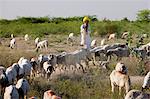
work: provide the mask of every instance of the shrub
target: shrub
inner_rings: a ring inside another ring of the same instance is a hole
[[[36,38],[38,36],[43,37],[46,33],[46,35],[53,34],[67,34],[71,32],[74,32],[76,36],[77,35],[80,33],[80,25],[81,27],[83,17],[79,17],[59,18],[54,18],[42,17],[38,18],[28,17],[23,17],[13,20],[0,20],[0,37],[10,37],[11,32],[12,33],[16,36],[20,35],[29,34]],[[149,34],[150,32],[150,23],[137,21],[127,21],[127,19],[126,19],[119,21],[112,21],[108,20],[102,21],[97,21],[97,19],[95,19],[94,20],[95,16],[92,16],[91,19],[93,18],[93,19],[90,23],[92,33],[96,31],[97,31],[99,35],[104,36],[108,34],[109,33],[116,33],[117,35],[117,37],[121,37],[121,34],[125,31],[129,31],[133,34],[140,34],[145,33]]]
[[[120,32],[120,25],[119,27],[118,23],[112,22],[106,22],[102,23],[102,22],[98,24],[97,23],[97,28],[96,28],[99,34],[102,36],[113,33],[117,33],[117,36],[119,36]]]

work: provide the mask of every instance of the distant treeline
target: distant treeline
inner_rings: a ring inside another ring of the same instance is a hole
[[[19,17],[16,19],[12,20],[8,20],[4,19],[0,20],[0,23],[7,24],[13,22],[28,23],[57,23],[55,24],[63,22],[66,21],[64,22],[71,21],[82,21],[83,17],[84,16],[76,16],[74,17],[69,17],[65,18],[61,17],[55,17],[51,18],[47,17]],[[94,15],[93,16],[89,16],[89,17],[91,20],[92,21],[98,21],[97,17]]]

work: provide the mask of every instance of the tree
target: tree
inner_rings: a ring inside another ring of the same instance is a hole
[[[130,20],[126,17],[125,17],[120,21],[130,22]]]
[[[143,9],[145,10],[140,10],[137,14],[137,21],[148,22],[150,22],[150,10],[148,9]]]
[[[94,21],[92,22],[97,21],[98,21],[98,20],[96,15],[92,15],[91,17],[90,15],[91,21]]]

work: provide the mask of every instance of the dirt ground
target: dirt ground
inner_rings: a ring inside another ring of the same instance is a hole
[[[82,48],[80,45],[80,37],[78,36],[75,37],[75,42],[72,47],[71,44],[67,44],[67,35],[47,35],[49,36],[45,36],[45,38],[40,38],[40,41],[45,39],[48,40],[49,46],[48,45],[48,50],[43,49],[38,52],[35,51],[35,47],[34,40],[36,38],[31,38],[31,36],[29,41],[25,41],[23,37],[16,37],[16,48],[13,49],[9,48],[9,43],[11,39],[9,38],[1,38],[0,53],[0,65],[3,65],[7,67],[12,65],[15,61],[16,63],[20,57],[24,56],[24,57],[29,59],[32,57],[36,57],[40,54],[44,54],[53,53],[57,54],[63,52],[72,52]],[[129,72],[129,75],[131,79],[131,83],[134,87],[132,88],[136,88],[139,89],[143,82],[144,76],[138,76],[135,68],[137,68],[138,64],[138,60],[134,57],[130,58],[125,58],[122,60],[128,68]],[[67,70],[60,70],[58,67],[57,69],[56,67],[55,72],[52,73],[50,80],[56,80],[57,82],[57,78],[63,75],[74,77],[74,74],[81,76],[87,76],[91,77],[92,76],[90,70],[85,73],[83,73],[81,69],[75,70],[75,71],[68,68],[65,69]],[[109,84],[110,80],[109,79],[109,75],[114,68],[117,62],[114,58],[109,64],[109,70],[104,70],[104,72],[106,73],[102,74],[103,73],[98,71],[98,76],[100,76],[98,79],[98,81],[102,79],[100,78],[103,78],[104,85],[105,85],[109,86],[103,89],[106,90],[109,92],[111,91],[111,87]],[[127,41],[124,39],[116,39],[114,40],[109,40],[111,41],[106,40],[105,44],[120,43],[124,43]],[[101,42],[102,38],[99,36],[93,36],[92,35],[91,40],[96,39],[97,41],[97,46],[99,46]],[[32,89],[31,92],[28,92],[32,95],[36,95],[34,96],[41,94],[37,91],[39,90]],[[90,64],[90,68],[97,69],[99,69],[100,68],[92,65],[94,64]],[[106,97],[110,96],[110,93],[106,93],[108,94],[104,96]],[[97,70],[96,72],[94,71],[95,75],[97,75]],[[137,39],[134,39],[134,45],[136,40]],[[41,82],[44,84],[43,79]],[[147,43],[150,40],[146,40]],[[37,76],[37,79],[41,79],[43,78],[38,78]],[[32,91],[36,92],[36,94],[32,92]],[[43,89],[43,84],[42,86],[42,91]],[[33,85],[30,86],[33,87]],[[95,79],[97,79],[96,77]],[[110,89],[107,89],[108,88]]]
[[[81,48],[83,48],[80,45],[80,39],[79,35],[78,38],[76,35],[75,40],[75,42],[72,47],[71,44],[67,44],[67,36],[65,35],[66,36],[62,35],[50,35],[44,38],[41,38],[41,40],[46,40],[44,39],[48,40],[49,44],[48,50],[47,51],[43,49],[43,50],[38,53],[46,53],[44,52],[49,53],[56,53],[64,51],[68,52],[72,52]],[[9,38],[4,38],[1,40],[2,44],[1,46],[5,47],[8,49],[6,50],[12,51],[16,50],[31,51],[35,51],[34,39],[30,37],[30,40],[26,42],[23,37],[16,37],[16,48],[11,50],[9,49],[11,48],[7,48],[11,39]],[[97,41],[97,46],[101,45],[100,44],[100,42],[103,38],[102,39],[99,35],[99,37],[93,37],[92,36],[91,41],[94,39],[98,40]],[[116,42],[124,42],[126,41],[119,39],[121,40],[113,40],[107,41],[106,39],[106,44],[108,44]]]
[[[2,44],[0,47],[0,53],[16,53],[16,55],[18,51],[35,53],[38,55],[41,53],[43,54],[44,52],[44,54],[51,53],[60,53],[65,51],[66,52],[72,52],[81,48],[83,48],[80,45],[80,39],[79,35],[78,38],[76,35],[75,40],[75,42],[72,47],[71,44],[67,44],[67,36],[65,35],[50,35],[48,36],[44,37],[46,38],[41,38],[41,40],[43,40],[47,39],[49,43],[49,45],[48,50],[42,49],[44,50],[40,50],[37,54],[35,51],[35,48],[34,39],[30,37],[30,40],[29,41],[25,41],[23,37],[16,37],[16,48],[12,49],[7,46],[9,46],[10,38],[4,38],[1,40]],[[137,76],[131,76],[131,80],[136,83],[142,83],[143,79],[143,77]],[[115,39],[117,40],[113,40],[107,41],[106,39],[106,44],[117,43],[124,42],[125,44],[125,40],[121,39]],[[100,42],[103,38],[102,39],[99,35],[99,37],[92,37],[91,40],[96,39],[97,41],[97,46],[101,45],[100,44]],[[55,75],[55,76],[60,74],[59,70],[57,70],[55,71],[58,73],[54,74],[51,75]],[[66,73],[66,71],[61,71],[61,73]],[[68,72],[72,72],[74,71],[67,70],[67,72],[70,71]]]

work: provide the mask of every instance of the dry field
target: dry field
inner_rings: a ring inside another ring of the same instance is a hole
[[[44,78],[36,78],[31,84],[30,89],[29,96],[36,96],[39,98],[37,99],[42,99],[43,92],[47,90],[47,89],[51,89],[55,91],[60,97],[61,95],[63,99],[123,99],[123,95],[119,96],[117,92],[113,95],[112,96],[109,78],[109,75],[114,68],[117,62],[115,57],[114,59],[112,59],[108,66],[108,69],[105,69],[91,65],[89,70],[86,71],[88,72],[83,74],[83,73],[79,71],[78,71],[73,75],[72,71],[68,71],[70,70],[60,72],[56,69],[56,73],[53,73],[50,81],[48,81]],[[80,42],[80,37],[76,37],[76,40],[74,45],[72,46],[67,44],[66,41],[67,36],[63,35],[50,35],[40,39],[44,40],[42,39],[46,39],[49,41],[49,45],[48,50],[44,50],[37,52],[35,52],[34,38],[30,38],[30,40],[26,42],[24,41],[23,37],[16,37],[16,42],[17,46],[15,49],[11,49],[8,47],[10,39],[8,38],[3,38],[1,39],[2,43],[2,45],[0,45],[0,65],[5,65],[3,66],[7,67],[13,64],[11,63],[17,62],[20,57],[23,56],[29,59],[32,57],[37,57],[39,54],[56,53],[56,54],[64,51],[68,52],[72,52],[81,48],[81,46],[79,46]],[[126,64],[128,68],[129,74],[131,77],[132,88],[135,89],[140,89],[141,85],[143,81],[143,76],[139,76],[139,72],[138,70],[142,68],[139,64],[139,60],[137,58],[134,57],[130,58],[125,58],[121,60]],[[106,44],[125,42],[125,40],[119,39],[115,39],[117,40],[106,41]],[[101,37],[92,37],[97,40],[98,45],[100,45]],[[146,39],[145,41],[146,43],[150,40]],[[135,44],[136,40],[135,38],[133,44]]]

